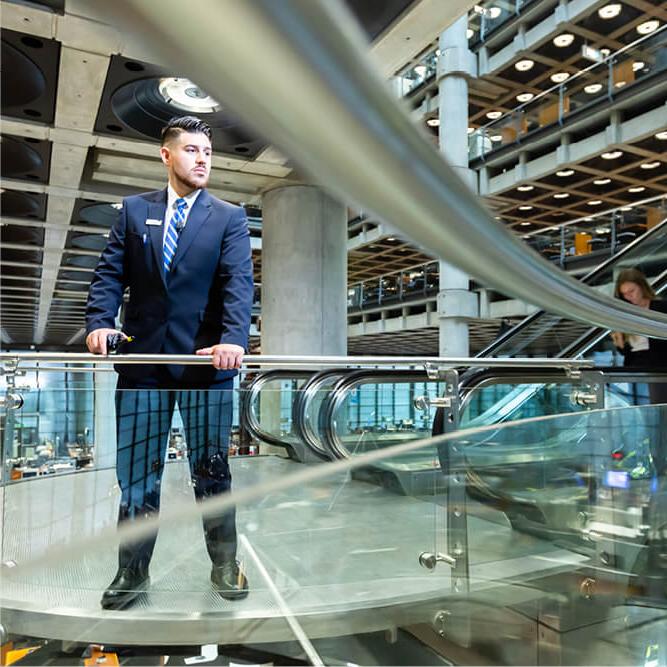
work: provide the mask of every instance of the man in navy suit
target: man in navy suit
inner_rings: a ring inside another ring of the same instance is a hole
[[[212,365],[119,365],[116,395],[117,443],[117,474],[121,491],[119,523],[158,512],[160,499],[160,484],[173,409],[177,403],[184,423],[190,469],[197,500],[230,490],[231,478],[227,454],[231,423],[233,378],[241,364],[247,344],[253,293],[253,281],[250,242],[244,210],[214,197],[206,191],[211,165],[211,129],[197,117],[173,118],[162,131],[161,157],[169,176],[167,189],[126,198],[91,282],[86,313],[86,343],[91,353],[107,355],[107,335],[121,333],[126,353],[151,353],[212,355]],[[234,509],[203,518],[206,545],[212,561],[211,581],[215,590],[227,600],[246,597],[249,585],[236,560],[236,530]],[[149,585],[148,568],[157,533],[146,539],[120,544],[118,573],[102,598],[102,607],[115,610],[129,604]],[[115,318],[127,287],[130,291],[122,333],[115,329]]]

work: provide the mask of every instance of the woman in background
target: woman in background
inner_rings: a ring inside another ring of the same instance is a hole
[[[612,332],[611,336],[615,346],[624,356],[624,366],[640,368],[650,371],[667,370],[667,340],[616,332]],[[657,298],[643,273],[638,268],[623,269],[618,275],[615,286],[615,296],[633,305],[667,314],[667,302]],[[659,433],[657,440],[651,448],[657,469],[661,473],[667,464],[664,442],[667,434]],[[649,395],[651,404],[667,403],[667,383],[649,383]],[[667,415],[667,407],[664,407],[665,414],[659,415],[663,417]]]

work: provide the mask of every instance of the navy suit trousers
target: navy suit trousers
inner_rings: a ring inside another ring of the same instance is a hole
[[[119,376],[115,398],[117,423],[117,476],[121,491],[119,523],[155,514],[159,511],[161,484],[169,432],[175,407],[178,404],[183,421],[191,477],[196,499],[200,500],[230,490],[232,481],[228,458],[228,445],[232,419],[233,379],[221,382],[208,389],[186,389],[173,387],[144,386],[139,382]],[[202,518],[208,552],[213,563],[218,564],[234,558],[236,553],[235,509]],[[119,552],[119,565],[123,567],[149,563],[157,536],[156,532],[145,539],[121,544]]]

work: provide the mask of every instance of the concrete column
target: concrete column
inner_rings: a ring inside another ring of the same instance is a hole
[[[468,17],[464,15],[441,34],[439,41],[440,57],[438,64],[440,148],[448,162],[466,185],[477,192],[476,174],[468,168],[468,77],[477,75],[474,55],[468,50],[466,33]],[[439,356],[469,356],[469,344],[468,327],[465,317],[477,317],[477,296],[469,291],[469,277],[453,265],[440,261],[440,291],[438,295],[438,312],[440,325],[439,342]]]
[[[310,185],[296,185],[274,189],[264,194],[263,203],[262,256],[262,347],[262,354],[311,355],[345,355],[347,351],[347,242],[345,206],[318,188]]]

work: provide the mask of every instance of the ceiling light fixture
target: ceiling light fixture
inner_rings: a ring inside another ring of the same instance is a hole
[[[428,126],[432,127],[436,127],[440,125],[440,121],[439,118],[431,118],[426,120],[426,122]]]
[[[490,140],[493,142],[500,142],[502,139],[502,135],[498,134],[496,134],[490,136]]]
[[[503,114],[503,112],[498,110],[494,110],[493,111],[489,111],[486,115],[488,119],[494,120],[500,118]]]
[[[568,79],[570,75],[566,72],[559,72],[552,74],[550,77],[551,81],[555,83],[561,83]]]
[[[632,67],[633,71],[638,71],[644,68],[645,66],[645,62],[641,61],[634,61]]]
[[[560,177],[568,177],[574,174],[574,170],[570,169],[566,169],[564,170],[560,170],[556,172],[556,175]]]
[[[606,58],[610,55],[611,51],[610,49],[605,47],[600,49],[600,54],[605,58]]]
[[[475,132],[475,128],[471,127],[468,127],[467,130],[467,134],[469,135]]]
[[[563,199],[568,198],[570,197],[569,193],[563,193],[555,193],[553,196],[553,198],[558,199]]]
[[[526,211],[534,209],[533,208],[533,206],[529,205],[523,205],[518,207],[518,210],[522,211]]]
[[[520,226],[525,227],[529,226],[533,223],[527,222],[522,222],[521,221]]]
[[[592,182],[596,185],[605,185],[611,183],[611,179],[609,178],[604,178],[600,179],[597,179]]]
[[[602,153],[601,157],[606,160],[610,160],[619,158],[623,153],[622,151],[618,150],[613,150],[615,151],[610,151]]]
[[[661,140],[667,140],[667,131],[662,131],[660,132],[659,132],[654,135],[656,139]]]
[[[588,94],[595,94],[601,91],[603,87],[602,84],[598,83],[593,83],[595,84],[590,84],[584,87],[584,91]]]
[[[533,185],[522,185],[517,187],[517,190],[523,192],[533,191],[534,187]]]
[[[636,29],[638,33],[642,35],[646,35],[651,33],[655,31],[659,27],[660,23],[658,19],[653,19],[644,22],[638,25]]]
[[[214,99],[206,93],[189,79],[180,77],[167,77],[159,80],[158,86],[158,90],[161,96],[168,104],[181,110],[199,113],[213,113],[221,110],[221,105]]]
[[[606,227],[599,227],[595,229],[596,234],[606,234],[610,232],[610,228]]]
[[[516,100],[522,103],[528,102],[534,98],[534,94],[529,92],[525,92],[520,94],[516,96]]]
[[[535,62],[530,59],[524,59],[517,61],[514,66],[516,70],[523,72],[528,71],[533,68]]]
[[[569,33],[562,33],[554,38],[553,41],[554,45],[560,48],[568,47],[573,43],[575,38],[573,34]]]
[[[636,186],[628,188],[628,192],[633,193],[639,193],[644,192],[646,188],[643,186]]]
[[[604,6],[599,9],[598,12],[599,17],[606,20],[612,19],[619,15],[622,9],[622,5],[619,3],[611,3]]]
[[[467,39],[471,39],[474,35],[474,31],[470,28],[469,27],[466,31],[466,35]]]
[[[494,19],[498,18],[502,12],[501,8],[496,6],[492,6],[494,7],[487,8],[486,13],[489,18]]]
[[[602,204],[602,200],[591,200],[586,203],[591,206],[596,206]]]
[[[110,204],[111,207],[117,210],[121,210],[123,206],[123,204],[121,203],[114,203]]]
[[[618,209],[621,211],[626,211],[624,212],[630,211],[634,208],[630,206],[625,206]]]
[[[654,169],[660,166],[660,161],[656,161],[654,162],[650,162],[644,163],[640,165],[641,168],[647,170]]]

